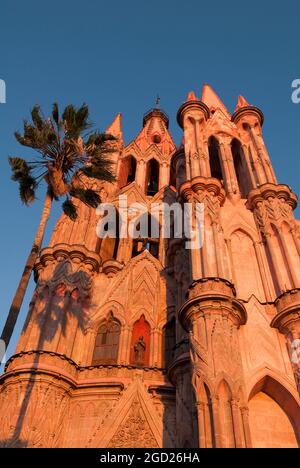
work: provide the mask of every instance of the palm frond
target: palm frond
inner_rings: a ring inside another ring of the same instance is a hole
[[[20,197],[23,203],[28,206],[30,204],[35,201],[35,196],[36,184],[35,179],[31,176],[27,176],[19,180],[19,189]]]
[[[79,109],[72,105],[68,105],[65,109],[63,113],[62,118],[65,124],[65,132],[68,138],[72,138],[74,139],[78,138],[82,133],[90,128],[92,124],[89,121],[89,110],[87,105],[83,104]]]
[[[44,120],[42,114],[41,116],[41,111],[40,106],[36,105],[32,108],[31,113],[31,115],[32,121],[37,128],[37,129],[41,131],[43,129],[44,125]]]
[[[59,108],[57,103],[54,103],[52,109],[52,117],[54,121],[57,125],[58,127],[59,123]]]
[[[97,208],[97,207],[101,201],[99,194],[95,191],[91,189],[78,188],[76,187],[71,189],[70,193],[73,197],[77,198],[85,204],[93,208]]]
[[[110,141],[117,141],[117,137],[114,136],[110,134],[97,132],[92,132],[94,133],[90,134],[87,143],[87,145],[92,145],[101,146],[101,147]]]
[[[74,204],[68,197],[63,203],[62,205],[63,211],[72,221],[74,221],[78,218],[76,206]]]
[[[103,152],[97,151],[92,153],[93,154],[89,162],[89,164],[82,168],[82,172],[88,177],[93,178],[100,180],[104,180],[110,182],[115,182],[115,177],[112,172],[113,166],[113,161],[104,156]]]
[[[10,157],[8,158],[12,171],[12,180],[19,182],[19,191],[20,197],[23,203],[27,205],[31,204],[35,199],[35,191],[37,187],[37,183],[35,178],[31,174],[32,168],[24,159],[17,157]]]
[[[87,104],[82,104],[78,109],[73,105],[67,105],[60,118],[58,103],[53,103],[51,117],[47,118],[43,116],[40,106],[36,105],[31,109],[31,121],[23,120],[23,132],[15,132],[15,137],[21,145],[35,149],[39,156],[29,163],[21,158],[10,158],[9,162],[12,169],[12,178],[20,184],[20,195],[23,202],[27,204],[34,200],[36,187],[43,181],[48,185],[47,189],[51,191],[52,197],[57,199],[68,194],[79,199],[88,206],[97,207],[100,201],[99,194],[85,186],[85,182],[81,180],[76,188],[77,192],[71,193],[75,188],[75,178],[80,174],[92,178],[105,181],[114,182],[115,178],[112,172],[112,162],[107,156],[116,150],[113,144],[116,139],[113,135],[97,132],[92,133],[88,136],[86,132],[91,126],[89,119],[89,110]],[[71,216],[75,216],[72,201],[68,200],[65,205]]]
[[[24,177],[28,176],[30,173],[32,168],[30,167],[24,159],[17,157],[9,157],[8,160],[11,167],[13,173],[12,178],[12,180],[17,181],[18,181]]]

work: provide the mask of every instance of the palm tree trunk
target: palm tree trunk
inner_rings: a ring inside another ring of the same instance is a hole
[[[28,285],[35,263],[40,252],[48,219],[50,215],[52,204],[52,197],[48,190],[44,201],[44,205],[38,229],[29,255],[21,278],[13,300],[7,318],[1,337],[5,344],[6,350],[9,343],[15,327]]]

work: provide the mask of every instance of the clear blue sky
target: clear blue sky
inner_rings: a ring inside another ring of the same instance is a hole
[[[299,35],[300,1],[270,2],[255,1],[202,2],[198,0],[106,1],[53,0],[46,2],[35,0],[2,0],[0,6],[0,78],[7,82],[7,103],[0,106],[0,122],[1,178],[0,189],[1,213],[0,252],[1,256],[0,323],[2,327],[38,223],[41,201],[26,209],[19,200],[17,185],[11,181],[7,155],[30,155],[14,141],[13,132],[21,126],[23,117],[28,116],[30,108],[37,102],[47,113],[55,100],[62,104],[88,102],[93,120],[103,131],[117,112],[122,112],[125,138],[128,143],[140,129],[144,112],[153,105],[158,92],[161,97],[161,106],[170,115],[170,129],[177,144],[180,140],[180,131],[176,123],[176,111],[191,88],[199,95],[204,82],[209,82],[218,93],[230,110],[234,109],[238,94],[243,94],[249,102],[260,107],[265,115],[264,135],[279,181],[290,185],[299,193],[299,146],[300,104],[296,105],[291,102],[291,81],[300,77]],[[19,334],[33,288],[32,283],[15,334]],[[49,228],[60,211],[56,207]],[[10,353],[17,343],[15,335]]]

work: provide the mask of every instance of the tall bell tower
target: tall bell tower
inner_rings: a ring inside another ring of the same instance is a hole
[[[186,293],[186,300],[178,310],[178,320],[189,335],[191,366],[191,380],[196,397],[199,447],[244,447],[281,445],[274,434],[264,435],[257,422],[264,412],[267,418],[267,403],[263,403],[264,396],[256,396],[255,406],[261,407],[261,414],[249,413],[249,402],[251,374],[266,369],[262,388],[267,396],[282,392],[276,403],[283,398],[284,389],[276,388],[275,374],[279,371],[275,348],[281,348],[284,356],[288,347],[292,365],[285,363],[285,378],[294,371],[293,392],[296,398],[295,386],[299,387],[299,362],[295,356],[299,350],[299,305],[298,296],[300,267],[299,258],[299,225],[292,215],[298,199],[288,185],[278,184],[262,135],[263,114],[259,108],[251,105],[240,95],[232,117],[211,87],[205,84],[200,101],[192,91],[177,113],[177,119],[184,132],[184,146],[186,181],[179,186],[178,195],[184,202],[204,204],[204,240],[202,249],[190,251],[192,282]],[[181,384],[182,362],[175,360],[170,371],[178,389]],[[275,342],[273,329],[277,328],[286,338],[286,342],[278,334]],[[299,420],[294,422],[299,443]],[[295,440],[291,431],[289,443]],[[289,441],[281,440],[282,446]],[[254,405],[250,397],[250,408]],[[268,385],[274,389],[268,391]],[[299,418],[299,407],[296,412]]]
[[[117,115],[106,131],[118,138],[111,157],[116,178],[114,183],[87,180],[99,193],[104,207],[97,211],[76,200],[79,215],[75,222],[62,215],[55,226],[49,246],[43,249],[35,266],[36,287],[15,354],[8,360],[4,373],[0,377],[0,447],[176,447],[181,448],[242,447],[298,447],[300,442],[300,226],[293,214],[298,199],[288,185],[278,183],[262,136],[263,112],[240,96],[235,111],[231,113],[209,85],[204,85],[201,98],[190,92],[178,111],[177,120],[183,132],[182,142],[177,148],[169,131],[169,117],[158,107],[149,110],[143,117],[141,132],[128,144],[124,144],[121,114]],[[185,236],[175,236],[174,206],[195,205],[199,203],[204,207],[204,234],[201,248],[187,249]],[[159,212],[154,217],[153,208],[162,202],[171,216],[170,236],[165,234],[166,212]],[[99,237],[99,232],[106,229],[106,215],[111,211],[114,215],[116,231]],[[136,228],[135,236],[124,236],[124,218]],[[152,228],[145,234],[140,231],[144,223]]]

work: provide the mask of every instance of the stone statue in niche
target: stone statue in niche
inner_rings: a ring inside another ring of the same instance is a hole
[[[292,341],[291,346],[291,358],[292,364],[294,371],[297,388],[300,395],[300,333],[299,333],[297,338]]]
[[[292,362],[295,364],[300,364],[300,334],[299,332],[299,337],[293,340],[291,344],[292,352]]]
[[[135,343],[134,348],[134,364],[140,366],[144,365],[145,361],[145,356],[146,344],[144,340],[143,336],[140,336],[137,342]]]

